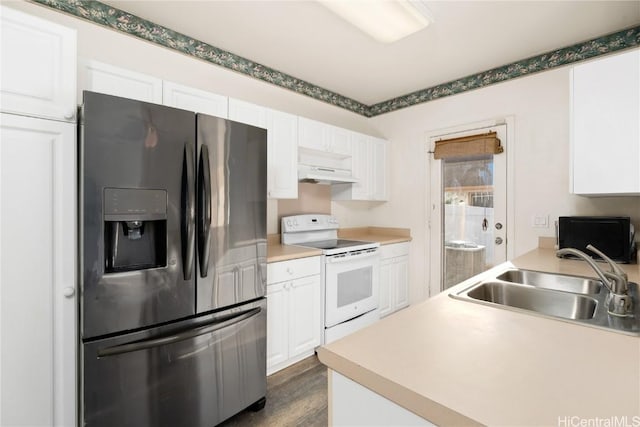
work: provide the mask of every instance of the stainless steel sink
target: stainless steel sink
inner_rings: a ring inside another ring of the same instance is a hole
[[[507,270],[485,280],[478,282],[467,288],[450,294],[452,298],[485,305],[569,322],[634,335],[640,335],[640,304],[638,284],[629,283],[629,294],[635,302],[633,316],[623,317],[612,316],[608,313],[606,300],[609,293],[598,279],[525,270]]]
[[[602,288],[602,283],[598,280],[585,277],[548,273],[528,270],[509,270],[496,277],[503,281],[528,285],[542,288],[582,294],[596,294],[600,292]]]
[[[467,297],[475,299],[525,310],[530,310],[541,314],[568,319],[593,319],[598,300],[582,295],[564,292],[562,293],[516,285],[497,281],[495,282],[484,282],[466,292]]]

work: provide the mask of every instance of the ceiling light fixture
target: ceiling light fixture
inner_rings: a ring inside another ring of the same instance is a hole
[[[431,13],[422,1],[414,0],[317,0],[324,6],[378,41],[384,43],[392,43],[427,27],[433,20]]]

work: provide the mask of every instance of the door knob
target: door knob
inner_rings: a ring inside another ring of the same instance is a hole
[[[72,297],[75,293],[75,291],[73,287],[65,287],[63,290],[63,295],[68,298]]]
[[[496,237],[495,240],[495,244],[498,245],[502,244],[503,243],[503,239],[500,237]]]

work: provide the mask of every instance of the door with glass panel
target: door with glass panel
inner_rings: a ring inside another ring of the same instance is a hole
[[[439,290],[444,290],[505,261],[507,257],[506,168],[506,124],[439,136],[432,139],[430,220],[431,236],[431,281],[437,280]]]

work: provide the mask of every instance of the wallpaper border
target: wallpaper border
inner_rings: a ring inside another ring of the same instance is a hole
[[[640,26],[634,27],[538,55],[458,79],[387,100],[370,106],[274,69],[203,42],[95,0],[29,0],[34,2],[182,53],[307,96],[367,117],[372,117],[449,96],[484,87],[555,68],[640,45]]]

